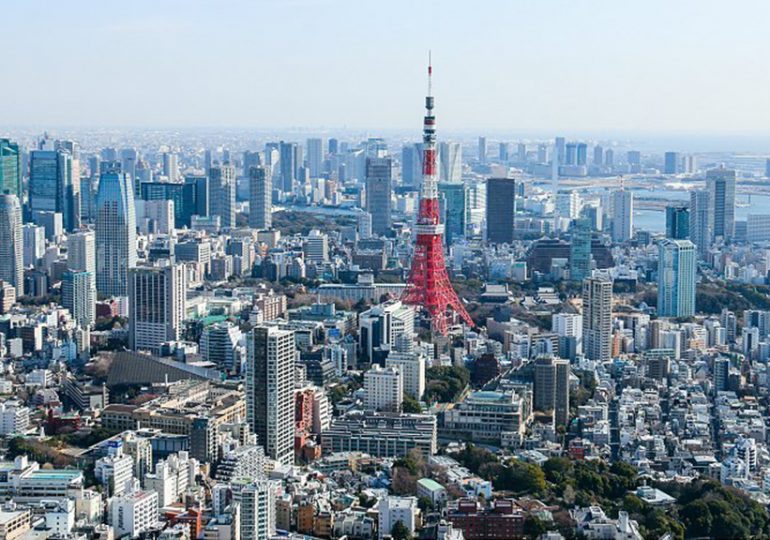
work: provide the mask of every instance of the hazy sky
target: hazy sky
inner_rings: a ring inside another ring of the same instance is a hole
[[[155,126],[336,127],[391,129],[419,127],[426,84],[425,65],[428,48],[433,50],[439,130],[541,131],[770,133],[770,1],[591,0],[378,0],[151,0],[3,1],[0,18],[3,53],[0,63],[0,126]]]

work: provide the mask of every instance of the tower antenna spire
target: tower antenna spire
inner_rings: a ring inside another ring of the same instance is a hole
[[[433,51],[429,50],[428,74],[428,96],[432,96],[432,52]]]

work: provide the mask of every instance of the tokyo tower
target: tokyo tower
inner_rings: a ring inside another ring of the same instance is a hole
[[[430,318],[433,331],[445,336],[454,319],[455,314],[470,326],[474,326],[472,320],[452,287],[447,272],[443,247],[444,226],[440,221],[436,161],[437,155],[435,130],[434,101],[431,88],[432,66],[429,60],[428,71],[428,94],[425,101],[427,111],[424,118],[423,143],[422,184],[419,205],[419,213],[415,229],[416,235],[415,248],[407,284],[401,298],[404,303],[418,307]]]

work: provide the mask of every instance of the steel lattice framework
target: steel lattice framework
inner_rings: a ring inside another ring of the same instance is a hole
[[[434,103],[431,86],[432,67],[429,61],[428,72],[429,85],[426,100],[427,113],[424,119],[423,138],[422,184],[417,223],[415,228],[416,240],[412,262],[407,284],[401,298],[404,303],[416,306],[424,311],[430,319],[432,330],[445,336],[456,315],[470,326],[474,326],[472,320],[452,287],[446,268],[443,243],[444,227],[440,219],[437,182],[435,118],[433,113]]]

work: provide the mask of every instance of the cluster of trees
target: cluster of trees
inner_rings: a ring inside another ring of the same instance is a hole
[[[486,449],[468,444],[462,452],[455,456],[461,464],[475,474],[491,481],[495,490],[512,492],[517,495],[525,495],[542,496],[546,494],[547,486],[543,470],[537,465],[514,459],[509,460],[505,462],[501,462],[494,453]]]
[[[577,461],[562,457],[550,458],[541,466],[514,460],[502,461],[491,451],[468,444],[455,458],[474,473],[492,481],[496,490],[509,491],[518,496],[527,495],[538,497],[550,504],[561,506],[564,510],[598,504],[612,517],[617,517],[618,511],[625,510],[639,525],[640,531],[645,538],[659,538],[667,534],[676,539],[696,537],[727,538],[770,537],[770,516],[765,508],[740,491],[711,480],[696,481],[689,484],[659,483],[654,485],[677,499],[674,504],[665,508],[653,507],[633,493],[642,482],[634,466],[620,462],[610,464],[603,460]],[[533,530],[541,530],[540,523],[529,523]],[[565,525],[564,533],[569,532],[571,525]]]
[[[430,367],[426,372],[426,390],[424,398],[428,403],[441,402],[445,403],[456,401],[469,384],[470,378],[470,373],[466,368],[459,366],[439,366],[435,367]]]
[[[704,480],[685,485],[672,484],[665,487],[668,493],[677,498],[678,516],[686,530],[686,537],[737,538],[757,538],[770,536],[770,519],[766,508],[736,489],[722,485],[714,480]]]

